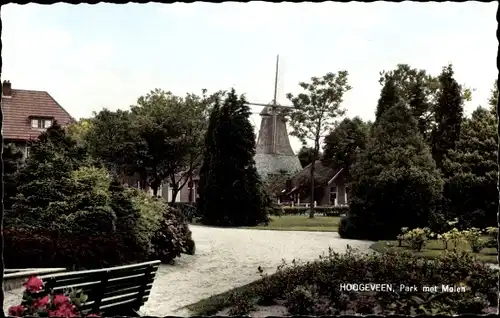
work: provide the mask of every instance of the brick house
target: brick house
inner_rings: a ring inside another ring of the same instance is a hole
[[[329,205],[337,206],[348,204],[348,191],[350,183],[345,169],[335,169],[318,159],[315,164],[315,201],[318,206]],[[310,164],[294,175],[288,180],[285,188],[282,192],[287,198],[295,204],[300,203],[310,203],[309,190],[308,184],[310,179]]]
[[[56,121],[63,127],[74,121],[73,117],[46,91],[40,91],[20,89],[12,89],[10,81],[4,81],[2,85],[2,91],[1,106],[3,110],[3,121],[2,125],[4,144],[13,144],[20,149],[26,159],[29,153],[29,141],[36,139],[44,131]]]

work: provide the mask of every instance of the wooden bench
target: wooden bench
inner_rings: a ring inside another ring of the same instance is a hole
[[[125,316],[139,316],[138,311],[141,306],[147,302],[160,262],[159,260],[137,264],[108,268],[92,270],[68,272],[57,274],[44,275],[40,277],[45,284],[46,291],[53,291],[58,294],[71,289],[80,290],[88,297],[82,308],[84,313],[102,313],[108,316],[122,315]]]

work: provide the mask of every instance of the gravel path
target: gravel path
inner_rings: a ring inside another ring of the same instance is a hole
[[[257,267],[261,266],[264,271],[268,273],[274,272],[283,259],[290,261],[294,259],[313,260],[323,253],[328,253],[328,246],[337,252],[344,252],[347,245],[366,251],[373,242],[340,239],[338,233],[328,232],[276,231],[241,229],[225,229],[196,226],[190,226],[196,246],[196,256],[183,255],[174,266],[161,265],[157,274],[149,300],[141,309],[142,314],[153,316],[163,316],[167,315],[184,316],[189,316],[189,312],[185,310],[177,310],[182,307],[208,297],[251,282],[260,278]]]

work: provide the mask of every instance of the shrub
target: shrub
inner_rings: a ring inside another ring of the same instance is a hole
[[[185,218],[188,222],[192,222],[194,220],[193,219],[201,217],[198,212],[195,203],[177,202],[175,203],[169,203],[169,206],[179,210],[180,212]]]
[[[310,315],[314,314],[314,310],[315,300],[319,298],[315,287],[309,284],[304,285],[296,286],[291,292],[286,294],[286,306],[290,314],[295,315]]]
[[[497,250],[498,253],[498,240],[499,228],[497,227],[487,227],[484,231],[488,236],[489,237],[487,242],[485,246],[490,248],[495,247]]]
[[[456,228],[454,228],[449,231],[441,235],[447,240],[447,241],[453,243],[454,246],[454,250],[457,250],[456,249],[460,243],[464,241],[464,238],[463,233]]]
[[[417,251],[421,251],[421,250],[425,245],[426,241],[433,235],[429,228],[416,228],[403,234],[403,239],[408,242],[411,248]]]
[[[184,216],[180,210],[166,206],[164,206],[163,218],[160,223],[160,227],[155,231],[151,241],[152,247],[152,257],[159,259],[163,262],[167,263],[171,263],[175,257],[179,257],[181,253],[193,255],[195,252],[195,244],[192,238],[191,232]]]
[[[253,300],[240,293],[235,293],[231,295],[231,301],[232,305],[228,313],[229,313],[230,316],[237,316],[246,315],[250,313],[255,307]]]
[[[347,216],[341,217],[341,219],[339,225],[338,233],[341,238],[349,238],[353,239],[358,238],[359,231],[356,230],[356,226],[354,222],[352,220],[352,216]]]
[[[463,238],[468,242],[473,252],[478,253],[482,249],[485,247],[485,243],[481,238],[481,234],[482,234],[480,230],[476,228],[470,228],[470,229],[462,231]]]
[[[370,313],[412,315],[427,313],[456,314],[482,314],[488,306],[496,306],[498,301],[498,290],[497,279],[499,270],[490,267],[466,253],[446,252],[435,260],[417,258],[409,252],[390,251],[385,254],[361,254],[349,248],[346,254],[332,253],[315,261],[300,265],[295,264],[285,265],[278,269],[277,273],[268,278],[274,282],[267,282],[265,286],[282,287],[273,289],[273,299],[288,299],[285,304],[290,312],[311,313],[315,315],[324,315],[358,313]],[[394,283],[397,291],[402,281],[406,285],[465,285],[468,291],[459,293],[442,293],[438,296],[421,291],[409,293],[399,292],[394,293],[382,292],[357,292],[340,291],[339,287],[340,283],[379,283],[381,282]]]

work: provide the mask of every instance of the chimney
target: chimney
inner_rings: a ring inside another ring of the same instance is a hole
[[[10,97],[12,96],[12,92],[11,85],[10,81],[4,81],[2,85],[2,97]]]

